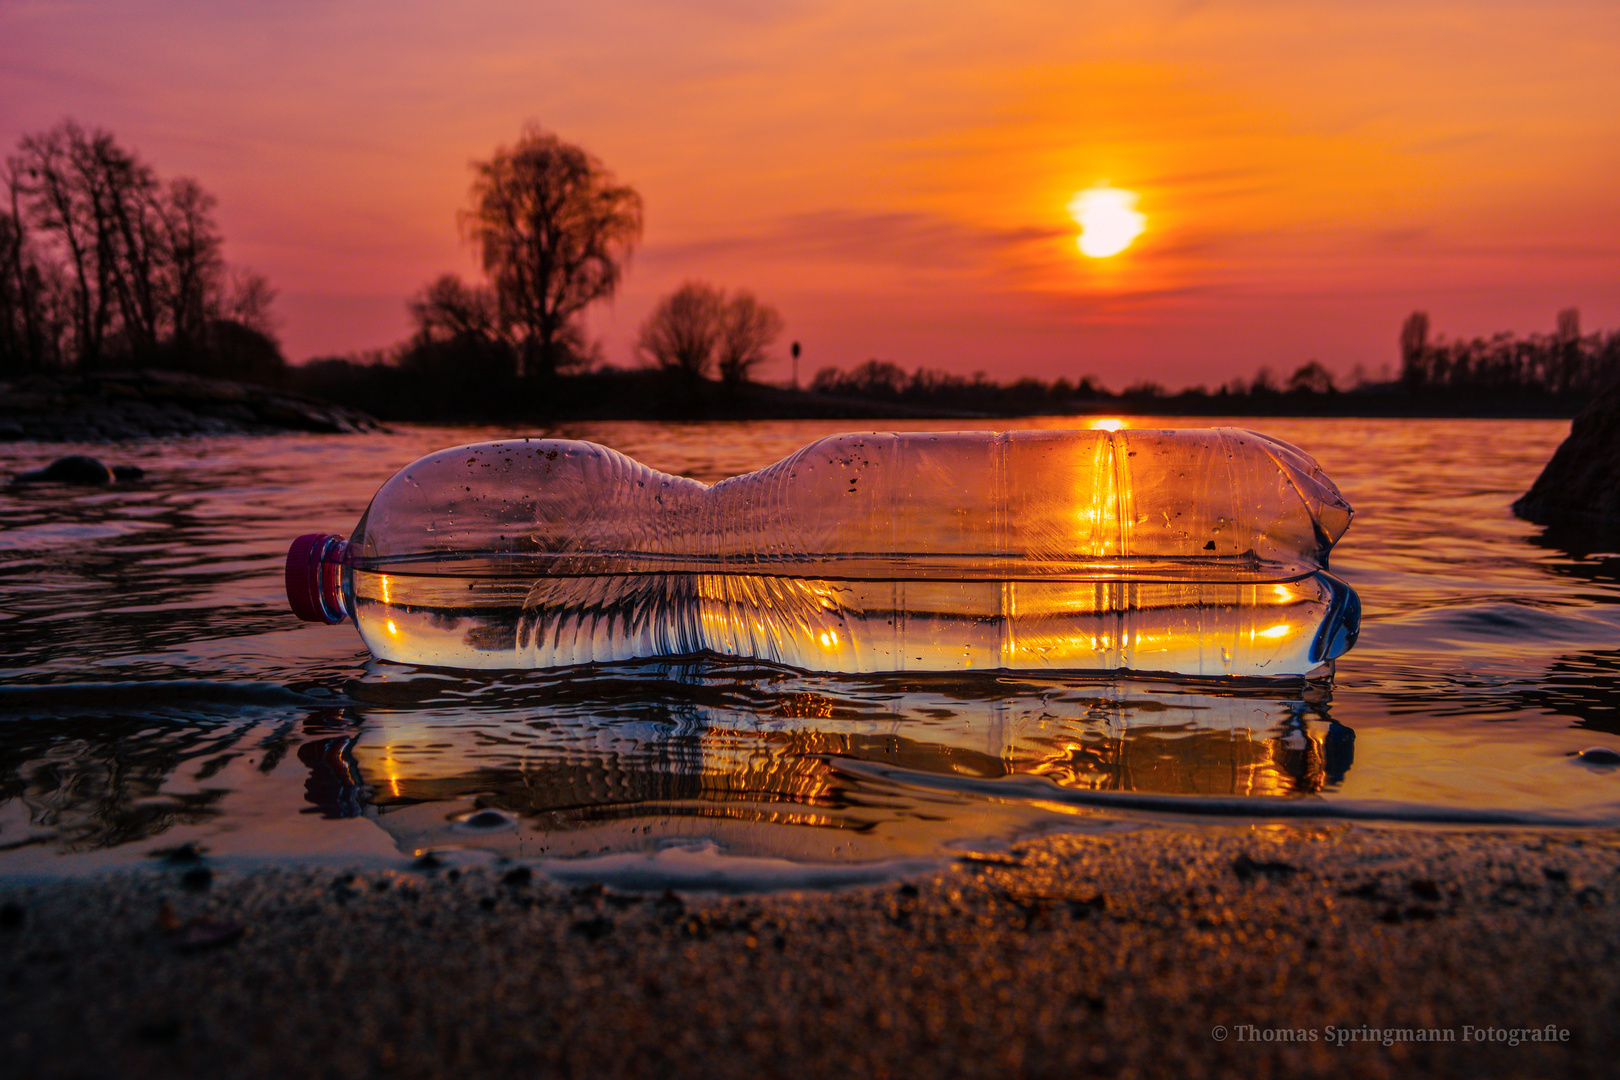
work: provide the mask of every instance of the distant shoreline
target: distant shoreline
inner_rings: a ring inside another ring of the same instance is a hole
[[[1102,390],[1060,398],[991,383],[959,388],[924,399],[915,395],[847,396],[755,383],[728,386],[718,381],[684,379],[656,370],[606,371],[557,376],[545,381],[513,380],[455,401],[402,380],[384,381],[369,373],[363,381],[310,379],[297,385],[303,393],[367,412],[385,421],[464,423],[624,420],[667,421],[833,419],[994,419],[1024,416],[1249,416],[1399,418],[1570,419],[1588,402],[1584,395],[1413,391],[1398,383],[1379,384],[1348,391],[1310,392],[1110,394]]]
[[[491,388],[477,400],[444,401],[414,392],[393,395],[378,385],[272,387],[158,371],[141,370],[31,377],[0,385],[0,441],[115,442],[180,435],[305,432],[340,433],[376,430],[381,423],[412,422],[456,425],[606,421],[690,422],[772,420],[1006,420],[1024,416],[1258,417],[1370,419],[1572,419],[1587,402],[1569,395],[1491,395],[1412,393],[1397,385],[1330,393],[1095,395],[1058,401],[1017,398],[1007,388],[987,386],[985,396],[1002,395],[970,410],[949,402],[839,396],[754,383],[731,387],[712,381],[676,381],[657,371],[597,372]]]

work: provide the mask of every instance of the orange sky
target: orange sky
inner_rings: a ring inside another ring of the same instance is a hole
[[[1620,327],[1620,7],[1611,0],[1169,3],[745,0],[576,4],[497,0],[287,0],[217,5],[199,0],[7,0],[0,8],[0,145],[68,116],[109,129],[166,175],[193,174],[216,196],[229,259],[265,272],[280,291],[281,336],[291,359],[390,345],[405,334],[404,298],[443,270],[477,271],[455,225],[471,177],[467,166],[535,121],[592,151],[645,198],[647,229],[617,300],[591,319],[610,362],[628,365],[634,329],[659,297],[690,277],[751,290],[779,309],[805,352],[800,373],[877,358],[1000,378],[1094,374],[1116,389],[1139,379],[1214,385],[1267,364],[1282,374],[1315,357],[1341,373],[1393,363],[1399,322],[1419,307],[1449,336],[1551,330],[1559,307],[1579,306],[1586,329]],[[1076,191],[1105,179],[1139,193],[1147,231],[1125,254],[1101,261],[1080,258],[1066,205]],[[786,378],[785,358],[762,374]]]

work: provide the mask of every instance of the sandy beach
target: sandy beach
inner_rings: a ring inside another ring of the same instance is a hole
[[[629,1077],[894,1076],[1608,1076],[1619,1053],[1620,836],[1611,833],[1257,825],[1189,828],[1147,825],[1101,836],[1055,836],[960,859],[939,874],[842,892],[734,896],[640,893],[549,883],[520,866],[357,872],[290,870],[214,874],[203,861],[112,877],[0,887],[0,1029],[11,1075],[25,1077],[174,1076],[550,1076]]]

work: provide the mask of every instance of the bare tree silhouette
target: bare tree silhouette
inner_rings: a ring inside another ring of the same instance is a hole
[[[614,295],[626,260],[642,232],[642,199],[632,188],[617,183],[601,162],[586,152],[531,124],[514,147],[500,147],[488,161],[474,162],[473,206],[462,214],[462,226],[478,250],[498,300],[500,318],[520,342],[523,374],[545,376],[582,362],[588,356],[578,317],[589,304]]]
[[[273,291],[259,274],[226,269],[218,228],[212,216],[215,200],[192,178],[163,181],[136,154],[120,146],[110,133],[65,120],[47,131],[25,135],[4,165],[5,205],[0,208],[0,370],[30,370],[68,366],[91,369],[112,364],[147,363],[204,368],[241,351],[244,336],[219,325],[234,321],[255,340],[251,350],[260,369],[267,348],[280,365],[279,349],[270,337]]]
[[[491,341],[499,338],[499,306],[494,290],[486,286],[470,286],[456,274],[443,274],[407,301],[407,309],[417,328],[416,339],[422,342],[469,340],[474,341]]]
[[[749,373],[767,359],[766,349],[782,333],[783,321],[776,309],[760,303],[749,291],[738,291],[725,304],[721,313],[717,350],[717,362],[720,376],[727,385],[736,386],[747,380]]]
[[[1331,373],[1317,360],[1313,359],[1300,367],[1287,380],[1287,388],[1289,392],[1321,395],[1334,393],[1336,389]]]
[[[782,333],[783,321],[774,308],[760,303],[753,294],[743,289],[729,296],[704,281],[689,281],[663,299],[640,327],[636,350],[643,361],[666,370],[679,371],[693,381],[706,376],[715,368],[728,387],[734,388],[745,382],[750,372],[767,359],[766,349]]]
[[[723,317],[725,309],[723,294],[706,282],[689,281],[661,300],[640,327],[636,349],[644,361],[666,370],[679,372],[694,381],[705,376],[711,367],[715,350],[721,339]]]

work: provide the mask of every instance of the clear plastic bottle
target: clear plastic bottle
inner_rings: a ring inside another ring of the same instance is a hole
[[[333,623],[351,615],[368,648],[380,658],[432,666],[515,669],[710,652],[826,671],[1005,669],[1127,670],[1215,676],[1299,675],[1317,670],[1352,646],[1359,628],[1355,591],[1326,572],[1329,550],[1351,522],[1352,509],[1309,456],[1286,443],[1239,429],[844,434],[823,438],[770,467],[712,485],[655,471],[603,446],[568,440],[513,440],[446,449],[407,466],[381,487],[346,544],[337,536],[301,536],[288,554],[288,596],[300,616]]]

